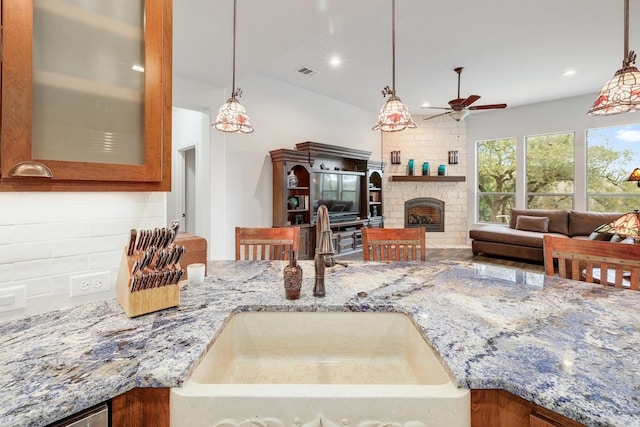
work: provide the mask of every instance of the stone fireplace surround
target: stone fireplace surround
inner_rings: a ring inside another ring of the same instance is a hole
[[[399,228],[405,227],[405,202],[415,198],[433,198],[443,201],[447,207],[444,216],[444,231],[429,232],[426,236],[426,244],[428,248],[470,248],[468,237],[468,182],[444,182],[432,181],[411,182],[391,181],[390,177],[396,175],[407,176],[407,161],[412,158],[416,166],[415,171],[420,174],[422,162],[429,162],[431,169],[431,175],[435,175],[439,164],[445,164],[449,176],[467,176],[467,121],[458,122],[446,116],[424,121],[420,116],[414,116],[417,129],[407,129],[403,131],[383,133],[380,157],[385,162],[383,186],[384,226],[390,228],[394,227]],[[459,151],[459,164],[448,164],[448,152],[452,150]],[[391,164],[391,151],[401,151],[401,164]]]
[[[384,228],[405,228],[405,203],[411,199],[428,198],[442,201],[446,208],[443,213],[443,230],[428,232],[426,238],[426,248],[470,248],[467,239],[467,198],[465,182],[448,183],[440,182],[417,183],[405,182],[391,182],[388,176],[384,177],[384,209]]]

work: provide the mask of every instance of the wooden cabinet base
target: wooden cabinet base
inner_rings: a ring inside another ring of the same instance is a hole
[[[135,388],[114,398],[111,405],[112,411],[112,427],[169,427],[170,423],[169,403],[170,401],[170,388]]]
[[[503,390],[471,390],[471,427],[510,427],[514,426],[525,427],[584,427],[583,425],[561,415],[512,394]]]

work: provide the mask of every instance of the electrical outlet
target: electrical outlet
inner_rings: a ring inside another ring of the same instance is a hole
[[[72,297],[91,294],[108,291],[111,287],[111,276],[109,271],[101,272],[83,275],[71,276],[70,295]]]
[[[26,286],[18,286],[20,287],[6,288],[0,289],[0,312],[22,309],[26,307]]]

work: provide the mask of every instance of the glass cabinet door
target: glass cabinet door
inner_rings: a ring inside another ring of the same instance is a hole
[[[170,82],[170,51],[167,59],[166,43],[171,44],[164,27],[171,7],[165,8],[161,0],[3,0],[4,52],[2,75],[2,138],[0,142],[2,179],[13,177],[8,173],[17,163],[34,160],[50,169],[55,180],[124,181],[158,182],[163,179],[162,167],[165,143],[170,145],[170,129],[165,122],[170,119]]]

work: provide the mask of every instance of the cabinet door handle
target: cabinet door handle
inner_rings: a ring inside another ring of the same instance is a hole
[[[41,163],[33,161],[24,161],[19,163],[18,163],[11,168],[9,172],[9,176],[14,177],[31,177],[52,178],[53,175],[50,169],[45,165]]]

